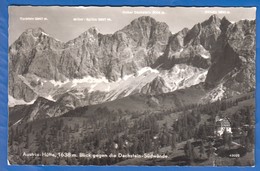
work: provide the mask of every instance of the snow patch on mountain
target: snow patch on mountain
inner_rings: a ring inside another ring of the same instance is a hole
[[[215,25],[216,30],[217,30],[221,32],[221,29],[219,27]]]
[[[34,103],[36,99],[33,100],[29,102],[25,102],[25,101],[20,99],[16,99],[10,95],[8,95],[8,106],[10,107],[14,107],[16,105],[30,105]]]
[[[134,76],[134,74],[130,74],[132,75],[127,75],[122,78],[124,80],[126,80]]]
[[[56,102],[55,98],[54,100],[53,97],[50,95],[46,96],[45,98],[51,101]]]
[[[80,91],[73,94],[76,95],[76,96],[81,98],[85,98],[85,94],[82,92]]]
[[[50,35],[44,32],[40,32],[44,35],[47,36],[48,36]]]
[[[51,82],[54,86],[58,86],[59,87],[63,85],[68,83],[70,81],[68,80],[64,81],[64,82],[52,80],[50,80],[50,84]]]
[[[109,81],[104,77],[95,78],[90,76],[85,77],[81,79],[77,79],[61,81],[49,80],[34,78],[34,76],[31,76],[39,82],[42,83],[34,87],[30,86],[30,81],[25,81],[28,86],[34,90],[38,95],[55,102],[59,96],[59,95],[64,93],[69,92],[80,98],[85,98],[87,93],[101,92],[105,93],[103,101],[109,101],[128,96],[132,94],[138,93],[142,92],[143,87],[152,82],[156,77],[160,77],[164,81],[164,85],[161,87],[156,87],[163,90],[162,92],[167,92],[174,91],[178,89],[182,89],[199,83],[205,81],[207,71],[206,69],[198,68],[189,65],[183,64],[176,64],[172,69],[168,70],[161,70],[153,69],[149,67],[145,67],[139,70],[136,74],[132,74],[126,75],[122,78],[115,81]],[[27,79],[24,76],[23,78],[25,80]],[[13,105],[17,104],[15,102]]]
[[[201,99],[201,102],[214,102],[218,100],[222,100],[220,99],[224,98],[226,90],[226,87],[222,85],[224,84],[222,83],[220,84],[215,88],[211,90],[211,91],[207,93],[205,97]]]
[[[100,83],[109,83],[109,81],[104,77],[99,78],[95,78],[90,76],[86,76],[88,77],[84,77],[83,79],[74,79],[70,82],[72,82],[72,87],[74,87],[78,85],[78,84],[85,83],[97,84]]]
[[[150,67],[145,67],[141,69],[136,73],[138,73],[137,76],[139,76],[143,74],[148,72],[155,73],[159,73],[159,71],[155,69],[153,69]]]
[[[169,57],[170,58],[172,58],[174,56],[176,58],[181,58],[181,54],[184,53],[185,53],[183,48],[182,48],[177,51],[172,53]]]
[[[16,125],[19,124],[22,120],[24,118],[20,119],[16,122],[12,125]]]
[[[212,100],[211,98],[211,102],[218,101],[216,100],[221,100],[224,96],[225,91],[222,83],[220,86],[215,89],[217,91],[214,91],[212,95],[213,95]]]
[[[211,57],[209,55],[201,54],[201,58],[202,57],[206,59],[209,59]]]
[[[163,72],[159,75],[163,78],[166,83],[167,87],[172,91],[179,89],[182,89],[205,81],[206,77],[208,71],[205,69],[199,68],[184,64],[177,64],[169,71],[167,71]]]
[[[109,84],[106,89],[103,91],[109,92],[111,88]]]

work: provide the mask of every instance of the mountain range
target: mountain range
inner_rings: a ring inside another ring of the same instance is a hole
[[[94,110],[101,106],[107,106],[110,110],[119,109],[131,111],[149,110],[154,111],[180,107],[193,104],[208,103],[246,93],[255,90],[255,63],[256,47],[255,34],[256,21],[242,20],[232,23],[224,17],[220,19],[217,15],[212,15],[207,20],[195,25],[190,29],[185,28],[175,34],[171,33],[167,24],[156,20],[148,16],[143,16],[134,20],[128,25],[112,34],[102,34],[93,26],[76,38],[67,42],[62,42],[50,36],[41,28],[31,28],[24,31],[20,36],[9,48],[9,119],[12,124],[31,121],[44,118],[77,114],[79,109],[90,108]]]

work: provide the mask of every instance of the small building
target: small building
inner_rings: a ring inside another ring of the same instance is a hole
[[[216,116],[215,121],[215,131],[214,131],[216,136],[222,136],[225,130],[227,131],[225,132],[232,134],[231,123],[227,117],[223,118],[221,118],[218,116]]]

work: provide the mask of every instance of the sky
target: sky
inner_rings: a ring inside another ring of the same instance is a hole
[[[199,7],[81,7],[83,6],[75,7],[66,7],[52,6],[46,7],[40,6],[36,7],[28,6],[11,6],[9,9],[9,45],[13,43],[26,29],[40,27],[48,34],[59,40],[66,42],[75,38],[85,31],[89,28],[94,26],[103,34],[112,34],[126,26],[133,20],[141,16],[150,16],[158,21],[167,23],[172,33],[176,33],[186,27],[190,29],[194,25],[207,19],[212,15],[215,14],[220,18],[224,16],[230,21],[235,22],[244,19],[255,20],[256,8],[241,8],[236,7],[232,8],[228,7],[209,7],[205,8]]]

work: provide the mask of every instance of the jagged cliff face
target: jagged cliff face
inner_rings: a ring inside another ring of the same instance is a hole
[[[22,34],[19,38],[10,48],[10,71],[23,75],[28,73],[36,75],[43,78],[63,81],[66,78],[70,79],[77,78],[82,78],[85,76],[93,76],[91,77],[105,76],[108,80],[115,81],[122,75],[130,74],[144,67],[151,65],[156,59],[165,49],[168,39],[171,34],[167,25],[156,21],[150,17],[140,17],[121,30],[111,35],[103,35],[95,28],[91,28],[73,40],[66,43],[62,43],[47,35],[41,28],[33,29],[29,29]]]
[[[13,78],[10,82],[10,94],[16,98],[28,101],[32,100],[35,96],[35,92],[25,90],[21,91],[19,87],[26,87],[22,89],[30,89],[30,86],[24,85],[18,77],[18,75],[24,75],[33,74],[41,78],[49,80],[62,81],[69,79],[79,79],[88,76],[97,78],[104,77],[111,81],[115,81],[125,76],[136,72],[142,68],[150,65],[162,54],[166,47],[168,39],[171,34],[167,24],[155,21],[152,17],[140,17],[132,22],[124,28],[111,35],[104,35],[98,32],[97,28],[91,28],[73,40],[66,43],[60,42],[46,34],[41,28],[26,30],[10,48],[9,52],[10,60],[9,67],[10,73],[10,77]],[[31,97],[24,98],[25,91],[27,95],[32,93]],[[14,85],[19,85],[18,87]]]
[[[131,74],[144,67],[151,65],[165,49],[168,39],[171,34],[167,25],[156,21],[150,17],[140,17],[121,30],[111,35],[103,35],[98,32],[96,28],[91,28],[87,31],[75,39],[66,43],[66,48],[63,52],[58,69],[68,78],[82,78],[89,75],[93,77],[104,76],[111,81],[115,81],[119,78]]]
[[[222,47],[217,48],[214,54],[215,60],[208,72],[206,80],[207,84],[214,87],[215,85],[222,84],[224,88],[228,90],[227,92],[227,96],[231,96],[252,90],[255,88],[255,57],[256,53],[255,40],[255,28],[256,24],[255,21],[242,20],[236,23],[231,24],[227,27],[226,31],[223,31],[222,36],[218,41],[218,45]]]
[[[40,28],[34,29],[28,29],[10,46],[9,51],[9,94],[13,96],[14,98],[23,99],[26,101],[30,101],[34,99],[37,95],[30,87],[29,85],[24,84],[23,80],[18,77],[21,75],[25,75],[28,73],[34,74],[40,77],[48,79],[52,79],[58,77],[56,70],[56,66],[58,62],[60,57],[60,53],[59,49],[63,48],[63,43],[60,42],[49,36]]]
[[[29,73],[31,73],[47,79],[57,79],[58,77],[56,70],[56,66],[60,59],[60,49],[62,49],[64,44],[56,40],[48,35],[40,28],[34,29],[29,29],[24,32],[9,48],[9,69],[10,73],[14,73],[19,75],[23,75]]]
[[[172,92],[181,89],[190,91],[189,87],[196,85],[205,95],[196,100],[202,102],[214,101],[220,99],[247,92],[255,88],[255,21],[242,20],[236,23],[230,23],[225,17],[220,19],[215,14],[206,21],[196,24],[190,30],[186,28],[175,34],[171,33],[166,23],[159,22],[150,17],[141,17],[134,20],[128,25],[111,35],[104,35],[93,27],[72,40],[64,43],[51,37],[40,28],[26,30],[9,48],[9,93],[12,105],[36,101],[32,110],[34,114],[33,118],[37,118],[43,112],[38,108],[43,104],[48,114],[43,117],[58,116],[77,107],[102,103],[137,94],[156,95]],[[192,91],[197,89],[192,87]]]
[[[210,67],[209,73],[207,78],[207,82],[215,83],[221,79],[225,75],[235,68],[237,67],[241,67],[242,63],[247,64],[253,63],[251,62],[255,60],[255,21],[242,20],[237,23],[231,24],[229,26],[224,32],[223,30],[222,36],[218,40],[218,47],[214,53],[215,61],[211,68]]]
[[[218,38],[221,33],[220,27],[222,27],[221,21],[217,16],[213,15],[207,20],[201,23],[196,24],[191,30],[186,29],[186,28],[177,33],[170,37],[169,42],[164,54],[161,56],[155,64],[154,67],[158,67],[159,66],[165,69],[168,69],[177,64],[185,63],[197,67],[206,69],[210,67],[211,63],[211,54],[214,50],[217,43]]]

